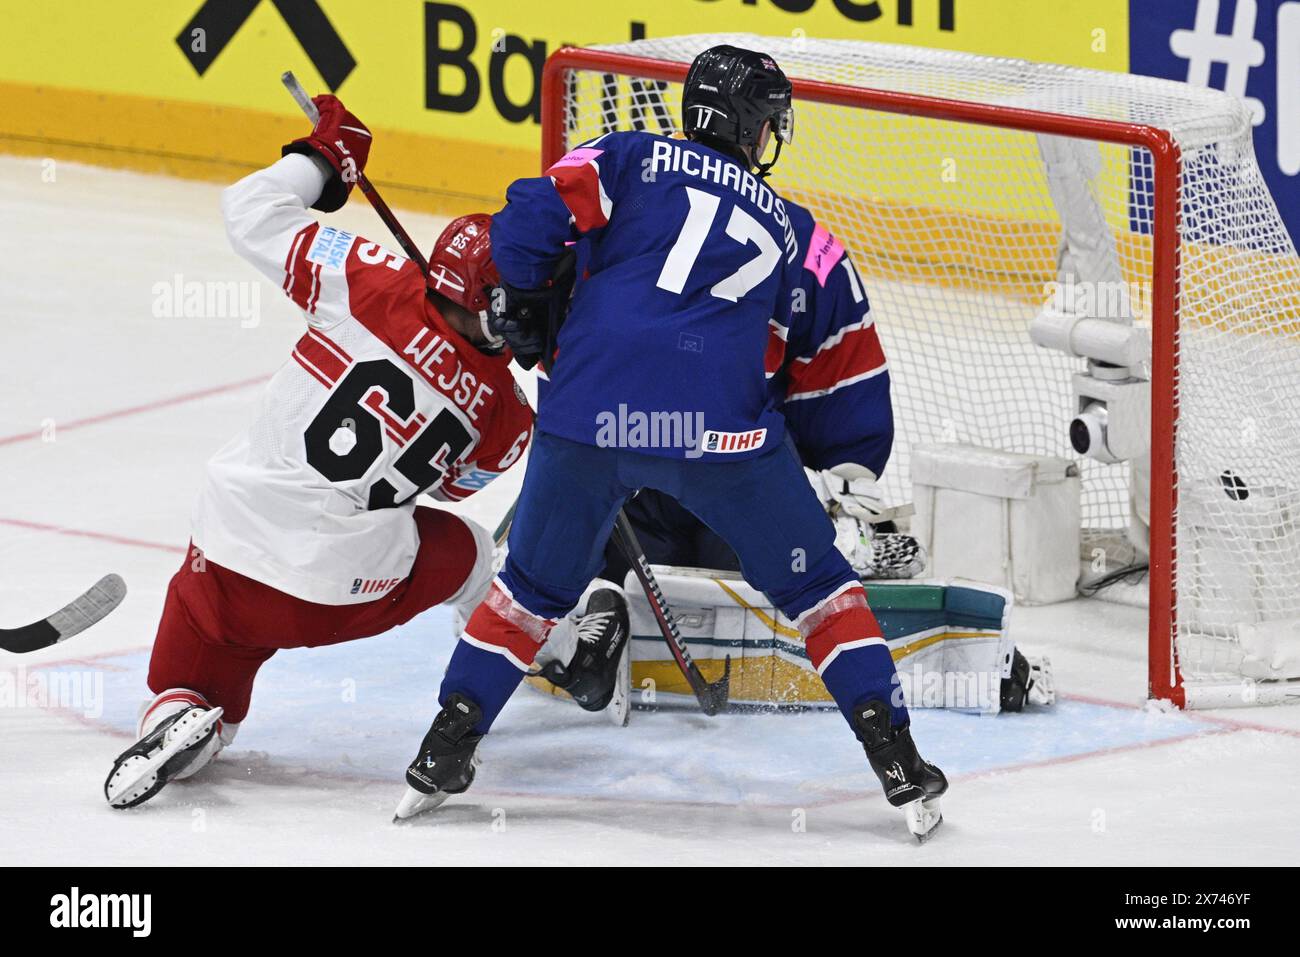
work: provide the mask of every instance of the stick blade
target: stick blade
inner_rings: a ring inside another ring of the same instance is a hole
[[[75,600],[46,618],[16,629],[0,629],[0,649],[14,653],[27,653],[45,648],[74,636],[102,619],[120,604],[127,592],[125,581],[117,574],[108,574]]]
[[[103,618],[121,603],[127,592],[126,582],[118,574],[107,574],[85,593],[46,619],[58,633],[60,642],[79,633]]]
[[[705,684],[708,705],[705,709],[705,713],[710,716],[726,712],[729,707],[729,687],[731,671],[731,656],[727,655],[725,660],[723,676],[715,682]]]

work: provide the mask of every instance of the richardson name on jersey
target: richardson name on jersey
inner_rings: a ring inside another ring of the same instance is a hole
[[[647,179],[660,172],[678,172],[726,187],[746,198],[765,214],[773,215],[776,222],[781,228],[789,262],[793,262],[798,252],[798,243],[783,202],[771,189],[753,174],[735,162],[716,154],[699,152],[674,142],[655,140],[648,164]]]
[[[453,400],[473,422],[477,422],[479,409],[495,391],[492,387],[479,381],[476,375],[464,367],[454,344],[432,330],[426,327],[420,329],[403,350],[402,354],[426,379],[430,384]],[[449,355],[455,357],[454,369],[447,360]]]

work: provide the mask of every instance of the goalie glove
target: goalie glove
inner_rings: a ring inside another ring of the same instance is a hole
[[[823,500],[832,516],[843,514],[873,524],[885,520],[884,515],[887,511],[875,474],[865,467],[854,463],[844,463],[816,473],[825,493]]]
[[[870,523],[842,514],[833,519],[836,535],[836,547],[845,557],[861,579],[910,579],[922,574],[928,562],[928,554],[916,539],[909,535],[894,532],[888,533],[876,531]]]

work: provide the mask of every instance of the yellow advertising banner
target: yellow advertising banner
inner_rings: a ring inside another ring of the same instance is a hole
[[[1047,3],[1042,0],[624,0],[533,2],[514,0],[383,0],[47,0],[0,0],[5,32],[0,63],[0,150],[71,158],[203,178],[230,179],[271,159],[282,142],[303,132],[303,119],[277,80],[282,70],[292,69],[311,91],[334,90],[377,134],[369,172],[397,204],[450,212],[497,205],[510,179],[537,172],[539,138],[539,78],[547,54],[560,47],[687,33],[734,31],[773,35],[860,39],[945,48],[1125,71],[1128,64],[1127,0]]]

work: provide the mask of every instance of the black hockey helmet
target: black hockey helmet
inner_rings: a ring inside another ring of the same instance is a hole
[[[792,142],[794,130],[791,83],[773,59],[765,54],[728,45],[718,45],[703,51],[693,61],[685,81],[683,95],[684,131],[693,138],[715,142],[733,152],[737,148],[753,161],[763,176],[776,163],[782,144]],[[760,163],[757,154],[764,122],[769,122],[777,141],[776,153],[768,164]]]

